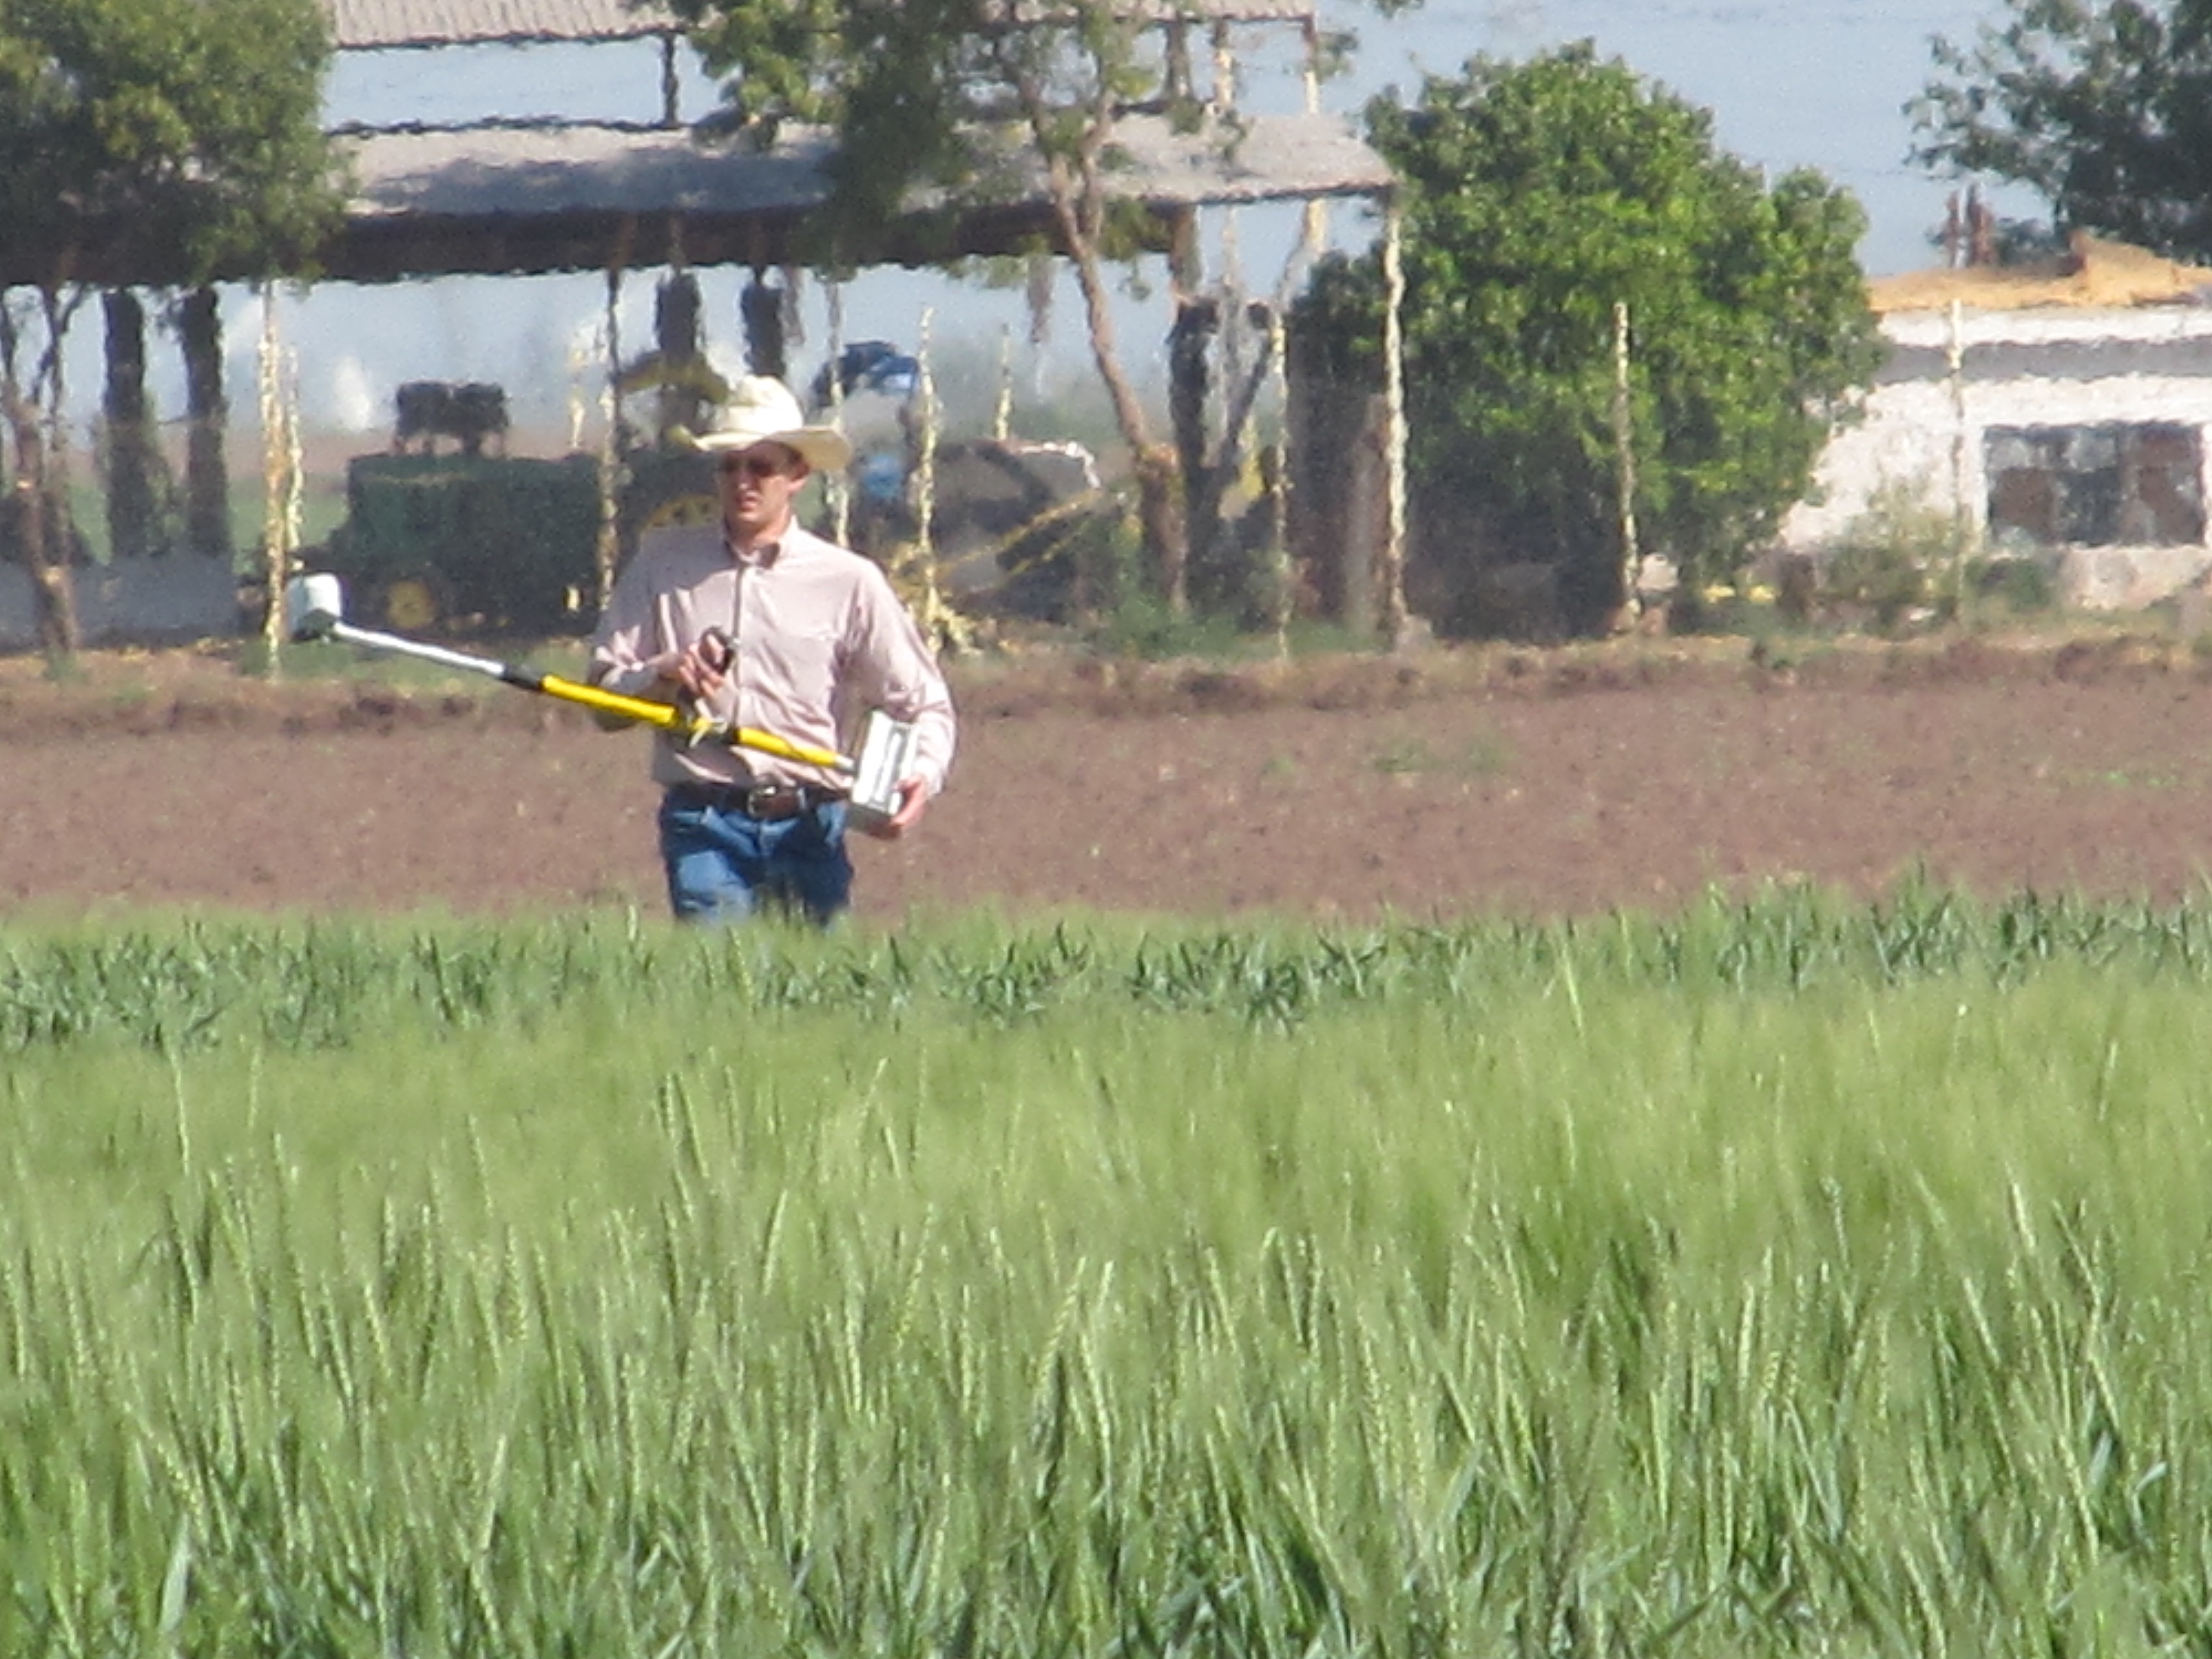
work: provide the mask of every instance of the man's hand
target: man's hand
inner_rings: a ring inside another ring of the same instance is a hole
[[[702,708],[726,684],[734,654],[728,635],[718,629],[712,629],[683,651],[668,653],[659,667],[659,678],[675,682],[688,702]]]
[[[898,810],[888,819],[867,828],[866,832],[875,838],[887,841],[896,840],[922,817],[930,797],[928,784],[917,775],[902,781],[899,786],[900,805]]]

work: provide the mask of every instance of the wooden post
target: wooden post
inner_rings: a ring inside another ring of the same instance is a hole
[[[1385,484],[1385,527],[1378,578],[1378,624],[1382,638],[1395,650],[1408,641],[1408,621],[1403,582],[1407,513],[1406,412],[1404,383],[1402,311],[1405,289],[1402,261],[1403,215],[1394,197],[1387,207],[1382,260],[1385,293],[1383,337],[1386,381],[1384,398],[1383,464]]]
[[[299,445],[296,429],[296,390],[289,385],[275,285],[262,283],[263,325],[258,356],[258,382],[263,441],[264,524],[260,566],[264,593],[263,629],[269,678],[280,678],[284,636],[284,588],[291,572],[299,532]]]
[[[661,35],[661,56],[660,74],[662,99],[661,127],[673,129],[680,125],[680,84],[678,68],[678,33],[671,31]]]
[[[1310,116],[1321,113],[1320,86],[1322,38],[1316,18],[1310,14],[1304,20],[1301,29],[1303,51],[1302,86],[1304,112]],[[1310,196],[1304,205],[1301,243],[1309,257],[1328,243],[1328,204],[1327,197]]]
[[[1056,262],[1049,254],[1039,253],[1030,256],[1024,275],[1024,302],[1029,325],[1028,337],[1033,364],[1041,365],[1043,360],[1042,349],[1048,344],[1051,336],[1051,320],[1054,286],[1058,274]]]
[[[603,614],[609,602],[621,553],[621,531],[618,507],[623,479],[622,450],[623,420],[621,402],[622,363],[619,322],[619,306],[629,231],[627,225],[605,274],[603,334],[605,352],[605,374],[607,419],[599,459],[599,528],[595,547],[596,611]]]
[[[1271,599],[1279,657],[1287,659],[1290,653],[1290,626],[1293,612],[1293,573],[1289,548],[1288,527],[1291,485],[1288,457],[1288,351],[1284,307],[1278,306],[1268,308],[1269,349],[1281,425],[1273,442],[1262,451],[1262,481],[1267,492],[1267,550],[1272,577]]]
[[[827,287],[829,389],[830,423],[842,428],[844,393],[841,362],[843,347],[842,284],[832,278]],[[851,514],[851,482],[848,476],[842,473],[825,481],[831,520],[831,539],[841,546],[848,544]]]
[[[598,366],[590,345],[581,337],[572,337],[568,361],[568,378],[567,398],[568,427],[567,451],[573,454],[582,451],[588,404],[586,387],[588,381],[599,378],[594,372]]]
[[[931,356],[932,308],[925,307],[920,315],[917,356],[917,381],[912,401],[916,421],[916,451],[915,472],[915,548],[929,596],[929,610],[934,611],[934,563],[933,526],[938,424]]]
[[[1642,555],[1634,503],[1637,483],[1633,448],[1630,369],[1630,312],[1626,301],[1616,301],[1613,309],[1614,331],[1613,359],[1614,378],[1612,422],[1616,455],[1617,513],[1620,539],[1622,602],[1615,616],[1620,620],[1616,632],[1632,627],[1641,614]]]
[[[1011,436],[1012,397],[1012,349],[1011,327],[1002,324],[997,393],[994,413],[993,434],[995,441],[1003,443]]]
[[[1954,299],[1948,308],[1948,333],[1946,358],[1954,422],[1952,463],[1954,501],[1954,532],[1948,576],[1954,605],[1963,604],[1965,560],[1973,536],[1973,517],[1967,490],[1968,465],[1968,421],[1964,374],[1965,345],[1962,303]]]
[[[1172,14],[1164,28],[1165,46],[1164,53],[1163,95],[1170,107],[1190,101],[1194,94],[1188,23]]]
[[[913,553],[922,589],[917,620],[926,637],[939,650],[952,650],[966,643],[966,622],[944,601],[935,555],[933,523],[935,501],[935,466],[939,418],[931,366],[932,310],[926,307],[921,315],[917,383],[912,403],[918,424],[918,450],[915,482],[915,501],[917,531]]]

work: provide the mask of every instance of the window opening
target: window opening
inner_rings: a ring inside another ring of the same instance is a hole
[[[1989,428],[1984,434],[1984,460],[1989,485],[1988,522],[1992,539],[2047,546],[2199,545],[2205,540],[2202,430],[2195,426],[2160,422]]]

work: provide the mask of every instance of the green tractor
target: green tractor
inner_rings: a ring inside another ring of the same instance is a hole
[[[506,426],[499,388],[412,382],[400,389],[399,416],[391,451],[356,456],[347,465],[346,516],[324,547],[308,550],[302,562],[345,580],[354,615],[394,631],[561,632],[588,627],[596,617],[603,515],[600,457],[584,453],[543,459],[487,453]],[[715,484],[708,457],[672,445],[629,448],[619,459],[612,526],[619,562],[647,527],[715,511]],[[458,449],[438,453],[439,436],[458,438]]]

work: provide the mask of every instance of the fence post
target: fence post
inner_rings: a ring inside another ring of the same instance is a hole
[[[844,347],[842,284],[832,277],[826,288],[827,318],[828,410],[830,424],[842,428],[844,393],[842,358]],[[842,546],[848,544],[851,532],[852,483],[849,468],[824,479],[831,523],[830,540]]]
[[[258,354],[258,388],[263,439],[264,501],[262,568],[265,599],[263,628],[270,678],[281,678],[282,649],[285,635],[283,589],[290,573],[300,531],[300,442],[297,428],[296,385],[288,378],[274,283],[262,283],[263,325]]]
[[[1967,494],[1968,454],[1968,427],[1964,374],[1965,348],[1962,303],[1955,299],[1950,302],[1946,358],[1954,422],[1952,459],[1954,504],[1954,529],[1948,577],[1954,616],[1964,606],[1965,560],[1973,533],[1973,520]]]
[[[1382,252],[1385,295],[1383,342],[1386,378],[1382,435],[1385,525],[1381,550],[1377,623],[1382,637],[1394,650],[1404,645],[1408,632],[1403,574],[1407,513],[1407,443],[1402,313],[1405,289],[1402,257],[1403,214],[1394,196],[1388,207]]]
[[[1632,627],[1641,614],[1642,553],[1635,511],[1636,471],[1633,448],[1630,373],[1630,310],[1626,301],[1614,302],[1613,432],[1616,450],[1617,509],[1620,539],[1622,603],[1617,615],[1623,628]]]
[[[618,502],[623,482],[620,445],[623,422],[621,400],[622,363],[619,332],[619,305],[627,249],[625,244],[606,270],[603,334],[606,355],[605,370],[606,420],[597,471],[599,501],[599,526],[595,544],[595,614],[603,614],[611,599],[616,569],[621,556],[621,529],[618,520]]]

